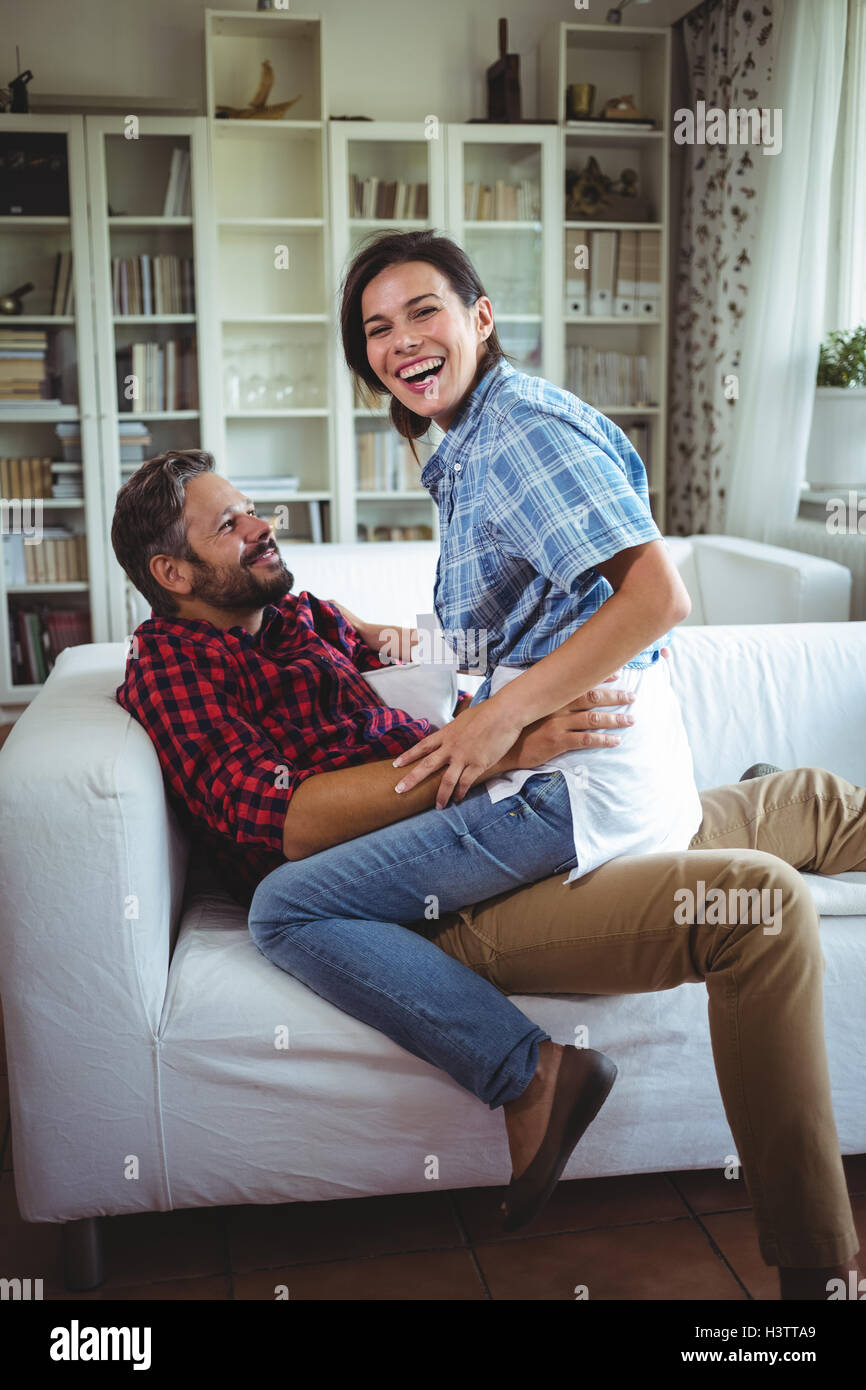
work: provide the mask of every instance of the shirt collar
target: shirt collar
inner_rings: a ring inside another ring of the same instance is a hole
[[[460,405],[451,426],[423,469],[420,480],[423,486],[427,487],[440,476],[445,467],[455,459],[477,426],[479,416],[489,398],[496,388],[505,378],[514,374],[515,370],[505,358],[500,358],[485,374]]]
[[[225,629],[218,628],[207,620],[176,617],[161,619],[151,610],[150,622],[165,623],[199,631],[203,637],[210,637],[216,632],[235,634],[239,640],[250,639],[256,643],[263,642],[266,637],[270,641],[277,641],[284,625],[285,616],[279,607],[267,603],[262,610],[262,620],[257,634],[251,634],[240,625]]]

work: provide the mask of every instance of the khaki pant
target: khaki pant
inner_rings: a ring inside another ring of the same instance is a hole
[[[818,1267],[841,1263],[859,1250],[831,1102],[823,1023],[823,959],[817,912],[797,870],[832,874],[866,869],[866,790],[822,770],[809,768],[775,774],[703,793],[703,821],[687,852],[617,858],[566,887],[561,874],[527,887],[501,894],[430,925],[430,940],[510,995],[539,993],[624,994],[671,989],[685,982],[705,981],[708,990],[711,1043],[721,1095],[754,1210],[762,1256],[768,1265]],[[768,932],[766,913],[726,911],[718,925],[683,922],[688,902],[681,890],[690,889],[698,902],[701,880],[706,886],[705,918],[712,920],[710,889],[721,888],[730,904],[728,889],[769,889],[765,904],[781,904],[781,913]]]

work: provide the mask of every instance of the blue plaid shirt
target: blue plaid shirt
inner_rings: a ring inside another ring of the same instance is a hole
[[[438,505],[441,543],[434,592],[434,608],[446,640],[465,664],[486,672],[473,704],[488,697],[492,672],[498,665],[521,666],[535,663],[556,649],[598,610],[614,589],[594,568],[624,549],[662,538],[650,512],[646,472],[637,452],[619,426],[572,394],[539,377],[517,371],[502,358],[463,401],[449,429],[422,471],[421,482]],[[640,668],[653,664],[671,637],[668,633],[626,664]]]

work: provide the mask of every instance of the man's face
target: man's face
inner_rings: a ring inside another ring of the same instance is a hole
[[[268,522],[255,514],[255,505],[225,479],[213,473],[202,473],[187,483],[184,513],[189,544],[196,557],[192,560],[172,560],[173,571],[187,579],[191,586],[188,595],[173,591],[185,617],[210,617],[205,608],[237,614],[259,611],[268,603],[276,603],[290,591],[294,580],[277,551],[273,530]],[[167,575],[157,574],[162,582]]]

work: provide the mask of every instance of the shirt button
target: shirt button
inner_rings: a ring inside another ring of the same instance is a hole
[[[459,473],[462,469],[462,464],[457,462],[454,466],[454,471]]]

